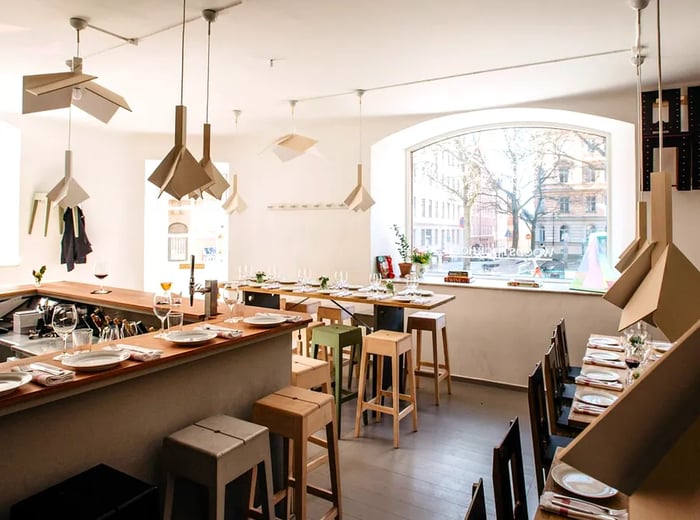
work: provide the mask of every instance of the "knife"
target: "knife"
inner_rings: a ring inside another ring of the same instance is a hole
[[[587,518],[598,520],[616,520],[613,516],[608,515],[601,510],[592,507],[588,507],[580,504],[568,501],[564,501],[554,498],[552,501],[552,505],[563,509],[566,511],[576,512]]]

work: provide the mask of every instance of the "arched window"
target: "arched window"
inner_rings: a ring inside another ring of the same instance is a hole
[[[538,244],[542,244],[545,242],[546,238],[546,231],[544,225],[540,224],[537,228],[537,240]]]
[[[183,261],[187,259],[188,251],[188,228],[186,224],[179,222],[169,224],[168,229],[168,261]]]
[[[570,240],[569,230],[569,226],[565,224],[560,226],[559,231],[559,241],[562,242],[569,242]]]

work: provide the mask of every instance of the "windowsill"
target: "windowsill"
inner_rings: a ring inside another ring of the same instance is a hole
[[[601,297],[604,292],[598,292],[570,289],[568,283],[549,281],[546,279],[538,279],[539,287],[529,287],[507,286],[508,279],[484,278],[472,278],[471,283],[462,283],[446,282],[442,279],[445,275],[431,275],[426,273],[425,277],[419,281],[421,286],[432,286],[457,287],[471,289],[482,289],[537,292],[580,295]],[[396,281],[403,282],[399,277]]]

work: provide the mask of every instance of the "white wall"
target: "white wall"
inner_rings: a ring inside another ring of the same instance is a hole
[[[358,156],[357,120],[334,123],[298,122],[298,132],[318,139],[321,157],[307,156],[282,164],[266,147],[274,139],[287,131],[287,122],[271,125],[265,134],[247,135],[243,123],[237,136],[222,136],[213,128],[212,156],[215,160],[232,162],[231,173],[238,173],[239,191],[249,206],[244,213],[230,215],[230,273],[235,273],[239,264],[265,269],[274,265],[285,275],[295,277],[298,267],[310,267],[316,276],[340,269],[349,271],[353,280],[365,281],[374,260],[370,255],[384,232],[393,244],[389,230],[370,230],[370,215],[387,209],[376,206],[366,213],[337,210],[272,211],[265,207],[274,202],[314,203],[342,201],[355,185]],[[443,308],[448,314],[453,370],[456,374],[524,385],[527,373],[542,356],[557,318],[566,316],[574,358],[579,356],[588,331],[614,332],[620,311],[596,296],[468,288],[449,288],[458,298]],[[77,120],[73,130],[74,176],[92,197],[82,205],[86,213],[88,234],[96,253],[87,258],[94,263],[97,254],[108,256],[113,266],[107,283],[139,289],[143,284],[143,242],[149,239],[149,230],[143,230],[143,184],[144,160],[164,157],[172,145],[172,136],[135,132],[131,135],[114,133],[104,126],[86,126]],[[26,233],[32,192],[49,190],[62,176],[67,124],[35,116],[0,116],[20,126],[23,132],[20,229],[22,261],[18,267],[0,267],[0,284],[32,283],[31,269],[47,263],[47,280],[94,281],[90,263],[68,274],[58,262],[60,252],[56,216],[52,217],[49,237],[45,238],[36,230],[31,236]],[[695,265],[700,265],[700,244],[695,227],[700,220],[700,192],[674,193],[675,242]],[[632,92],[629,101],[619,93],[582,99],[556,100],[545,107],[587,111],[604,116],[613,115],[632,122],[636,118]],[[407,116],[377,120],[364,118],[364,140],[369,144],[431,117]],[[371,172],[368,145],[363,152],[367,186],[371,182],[385,195],[396,189],[391,182],[380,183],[391,164],[376,164]],[[188,135],[189,149],[198,157],[202,137]],[[395,222],[402,223],[403,215],[396,215]],[[404,196],[396,186],[397,197]]]

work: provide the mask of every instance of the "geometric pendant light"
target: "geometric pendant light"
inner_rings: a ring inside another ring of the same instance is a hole
[[[297,133],[294,127],[292,133],[287,134],[277,139],[271,144],[273,151],[281,161],[286,162],[307,153],[312,153],[316,150],[312,148],[318,141],[314,139]],[[298,100],[290,100],[291,113],[294,126],[295,108]]]
[[[72,104],[103,122],[107,124],[119,108],[132,111],[124,98],[110,90],[94,82],[95,76],[83,74],[82,69],[82,58],[79,57],[80,31],[87,26],[87,20],[80,18],[70,18],[70,24],[76,31],[77,48],[76,55],[73,59],[66,62],[72,71],[66,72],[23,76],[23,106],[22,113],[31,113],[68,107]]]
[[[232,175],[231,191],[229,196],[222,205],[222,208],[229,214],[236,212],[242,212],[246,209],[247,205],[239,194],[237,183],[237,174]],[[237,128],[241,110],[236,109],[234,111],[236,129]]]
[[[344,202],[352,211],[365,211],[371,207],[375,202],[369,193],[363,185],[362,176],[363,165],[362,164],[362,97],[365,90],[357,90],[359,105],[359,125],[360,129],[359,134],[359,161],[357,165],[357,183],[355,187],[347,197]]]
[[[208,28],[207,35],[207,71],[206,116],[203,131],[203,155],[200,164],[214,182],[204,191],[219,200],[228,188],[229,184],[223,176],[218,170],[210,157],[211,137],[211,126],[209,122],[209,86],[210,52],[211,24],[217,19],[217,11],[211,9],[207,9],[202,11],[203,18],[207,21]]]
[[[72,176],[71,126],[71,107],[69,107],[68,136],[68,148],[65,152],[65,156],[64,177],[48,192],[47,197],[50,202],[54,205],[58,205],[61,209],[73,208],[89,198],[89,196],[85,191]]]
[[[174,146],[147,180],[160,188],[158,198],[165,191],[177,200],[197,190],[204,190],[210,187],[214,182],[186,147],[186,108],[183,104],[184,84],[184,49],[186,16],[186,0],[183,0],[182,19],[181,60],[180,93],[180,104],[176,106],[175,121]]]

